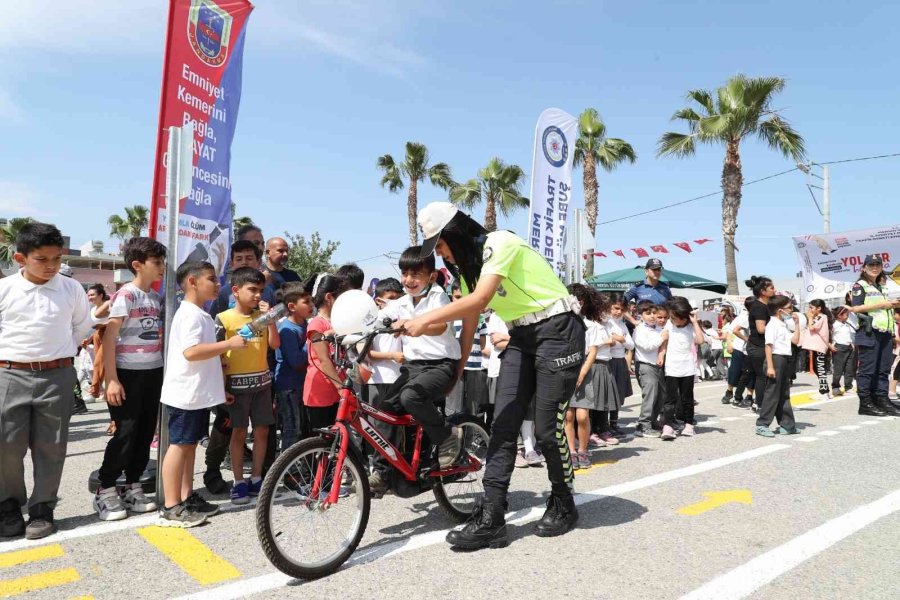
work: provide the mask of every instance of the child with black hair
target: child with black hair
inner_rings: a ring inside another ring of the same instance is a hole
[[[746,355],[746,345],[749,334],[749,309],[756,300],[752,296],[744,300],[744,309],[728,326],[732,335],[731,346],[731,361],[728,368],[727,379],[727,388],[725,394],[721,400],[722,404],[732,403],[735,407],[750,408],[753,403],[752,399],[755,382]],[[748,396],[745,401],[744,394],[746,389]]]
[[[0,388],[5,392],[0,406],[0,537],[15,537],[24,534],[29,539],[43,538],[56,531],[53,516],[65,458],[76,377],[72,360],[76,353],[76,340],[84,340],[94,324],[87,296],[78,281],[59,275],[64,242],[61,232],[51,224],[31,222],[23,226],[16,237],[15,261],[21,268],[16,274],[0,279]],[[31,495],[27,495],[23,460],[30,448],[33,467],[33,483]],[[26,528],[22,513],[27,498],[29,522]]]
[[[283,319],[277,326],[281,344],[275,353],[276,359],[274,386],[278,419],[281,429],[281,450],[284,451],[300,439],[309,434],[302,398],[305,378],[308,366],[308,355],[306,342],[307,320],[313,313],[312,297],[301,282],[286,282],[276,294],[276,302],[285,304],[288,318]]]
[[[815,299],[810,301],[806,315],[807,319],[806,327],[802,328],[800,348],[812,353],[814,370],[818,380],[818,387],[821,399],[830,399],[826,360],[829,351],[834,349],[830,339],[832,315],[822,299]]]
[[[663,429],[660,438],[664,440],[675,440],[677,416],[685,423],[680,435],[689,437],[694,435],[694,387],[696,372],[696,364],[692,347],[700,345],[704,342],[704,335],[689,301],[683,297],[675,296],[666,303],[669,313],[669,321],[662,332],[665,374],[666,388]],[[675,413],[678,406],[680,415]]]
[[[354,263],[349,263],[339,267],[336,272],[335,275],[346,280],[349,286],[349,289],[356,289],[361,290],[363,287],[365,279],[365,275],[363,270],[359,266]]]
[[[660,353],[663,327],[658,325],[656,317],[657,307],[651,301],[645,300],[638,303],[637,308],[641,320],[635,329],[634,336],[635,351],[634,358],[635,372],[642,395],[641,409],[635,431],[636,437],[660,437],[654,426],[663,406],[665,382],[663,368],[663,358]]]
[[[261,487],[263,464],[265,459],[270,428],[275,422],[271,393],[271,373],[268,362],[268,349],[277,350],[280,345],[280,337],[275,323],[270,323],[266,328],[251,337],[245,347],[231,350],[222,358],[227,391],[234,395],[234,401],[227,406],[232,429],[229,447],[234,481],[231,491],[231,502],[238,505],[250,503],[250,496],[257,496]],[[218,340],[223,341],[235,336],[245,326],[264,314],[261,295],[266,283],[265,276],[258,270],[251,267],[243,267],[234,271],[231,278],[232,292],[236,301],[235,307],[218,314],[215,320]],[[251,422],[253,427],[253,443],[251,477],[247,480],[243,478],[244,446],[248,428]]]
[[[156,429],[163,375],[163,351],[160,296],[151,286],[161,280],[165,271],[166,247],[149,237],[135,237],[126,242],[123,249],[125,263],[135,278],[112,296],[108,323],[103,338],[106,391],[105,398],[116,426],[114,435],[107,445],[99,472],[100,485],[93,500],[93,505],[101,520],[119,520],[127,517],[127,512],[144,513],[157,510],[157,504],[144,494],[140,479],[149,462],[150,448]],[[117,478],[125,472],[125,490],[121,498],[116,487]]]
[[[324,273],[312,275],[305,284],[306,291],[310,293],[314,305],[318,312],[307,324],[306,338],[308,346],[308,366],[303,391],[303,402],[307,416],[310,432],[333,425],[337,412],[342,380],[331,358],[335,347],[321,338],[333,332],[331,321],[331,309],[338,296],[349,289],[349,283],[341,277]]]
[[[619,393],[621,405],[625,399],[633,394],[627,355],[634,350],[634,341],[624,318],[626,308],[622,295],[617,295],[610,300],[610,316],[606,323],[611,335],[615,335],[624,338],[624,342],[614,342],[611,348],[610,370]],[[610,433],[619,438],[625,438],[625,432],[619,428],[618,419],[618,410],[610,411]]]
[[[221,287],[219,294],[210,305],[208,312],[214,318],[221,312],[234,307],[236,301],[231,288],[230,279],[231,274],[238,269],[248,267],[261,270],[262,252],[256,243],[248,239],[239,239],[231,245],[230,254],[228,284]],[[261,300],[270,305],[275,304],[275,290],[272,285],[266,285],[261,295]]]
[[[765,354],[767,382],[759,409],[759,413],[756,423],[756,434],[765,437],[773,437],[777,434],[797,434],[790,398],[790,363],[792,355],[791,345],[798,345],[801,334],[799,314],[793,311],[790,298],[782,295],[775,295],[768,300],[767,307],[771,318],[765,328]],[[774,417],[780,426],[774,431],[768,429]],[[786,320],[793,320],[794,326],[793,335],[785,324]]]
[[[626,338],[610,323],[611,307],[609,296],[592,290],[595,311],[592,319],[598,330],[594,334],[597,350],[594,364],[593,385],[593,392],[595,396],[595,406],[591,414],[592,430],[591,443],[598,447],[619,444],[622,433],[618,428],[614,431],[612,427],[613,420],[618,418],[618,412],[624,402],[612,370],[612,349],[615,344],[626,344]]]

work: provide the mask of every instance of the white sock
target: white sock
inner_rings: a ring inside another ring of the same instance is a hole
[[[535,451],[534,421],[525,420],[522,424],[520,431],[523,441],[525,453],[528,454]]]
[[[260,477],[255,476],[251,476],[251,483],[255,484],[260,482],[262,478]]]

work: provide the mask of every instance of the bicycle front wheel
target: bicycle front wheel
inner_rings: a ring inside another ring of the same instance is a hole
[[[257,534],[266,557],[277,569],[295,578],[312,579],[333,573],[351,556],[360,542],[366,528],[370,509],[370,502],[368,482],[363,466],[352,452],[348,452],[340,474],[335,474],[335,461],[330,456],[332,442],[323,438],[312,438],[294,444],[277,459],[266,476],[259,495],[256,513]],[[339,499],[334,505],[326,501],[336,477],[341,481]],[[316,479],[320,480],[318,493],[312,494]]]
[[[452,424],[462,429],[463,433],[462,447],[464,452],[478,460],[482,464],[477,471],[464,472],[437,478],[432,489],[437,502],[447,515],[459,522],[467,520],[475,508],[477,499],[484,491],[482,481],[486,460],[489,436],[482,422],[474,417],[455,415],[450,420]]]

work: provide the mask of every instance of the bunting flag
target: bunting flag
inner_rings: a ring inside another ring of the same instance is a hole
[[[607,257],[604,253],[600,252],[594,252],[593,255],[599,257],[605,258]]]
[[[688,253],[693,253],[694,248],[692,247],[690,242],[675,242],[668,244],[654,244],[649,246],[651,252],[661,254],[669,254],[670,252],[667,246],[674,246]],[[640,258],[644,258],[649,256],[648,251],[643,247],[637,247],[629,249]],[[701,246],[715,241],[709,238],[702,238],[693,240],[693,244]],[[612,250],[612,254],[616,255],[622,258],[626,258],[624,249]],[[592,256],[603,258],[607,258],[607,254],[600,251],[595,251]]]
[[[677,242],[673,244],[679,248],[689,253],[693,252],[690,246],[689,243],[685,242]]]
[[[712,242],[713,240],[706,238],[702,238],[704,239],[697,239],[693,241],[698,245],[702,245],[706,243]]]
[[[624,259],[625,258],[624,251],[622,250],[614,250],[613,253],[619,256]]]
[[[668,251],[664,245],[653,245],[652,244],[651,249],[653,252],[664,253],[668,253]]]
[[[649,257],[649,255],[645,249],[643,248],[632,248],[631,250],[635,253],[638,258],[644,258]]]

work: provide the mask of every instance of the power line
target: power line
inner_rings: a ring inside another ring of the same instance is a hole
[[[722,189],[710,193],[640,212],[610,220],[597,223],[598,226],[614,223],[638,217],[694,202],[708,198],[721,195]],[[900,157],[900,153],[889,154],[846,159],[824,162],[818,162],[815,164],[827,165],[874,160],[886,158]],[[799,170],[797,167],[744,183],[742,187],[744,187],[778,177]],[[817,201],[816,206],[821,214]]]

